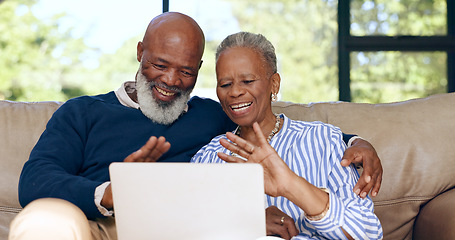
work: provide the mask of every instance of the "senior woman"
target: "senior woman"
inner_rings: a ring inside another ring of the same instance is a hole
[[[290,120],[284,114],[276,115],[272,112],[271,102],[275,100],[280,87],[280,76],[277,72],[275,49],[272,44],[262,35],[245,32],[229,35],[219,46],[216,53],[217,94],[224,111],[239,126],[236,130],[214,138],[193,157],[192,162],[203,163],[245,163],[259,163],[263,166],[267,209],[283,216],[274,222],[278,225],[288,224],[288,232],[282,237],[296,239],[320,239],[324,238],[335,239],[382,239],[382,230],[380,222],[373,212],[373,203],[369,197],[360,198],[352,190],[359,176],[354,167],[341,167],[340,162],[346,147],[339,128],[319,122],[307,122]],[[276,234],[276,232],[270,231],[268,223],[268,234]]]

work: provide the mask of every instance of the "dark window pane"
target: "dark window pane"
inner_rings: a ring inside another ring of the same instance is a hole
[[[374,103],[399,101],[428,96],[434,94],[447,92],[447,66],[446,68],[447,55],[445,52],[353,52],[351,55],[351,93],[353,102],[365,102]]]
[[[376,35],[386,35],[390,36],[399,35],[414,35],[418,36],[439,35],[447,35],[447,7],[446,0],[403,0],[399,1],[381,0],[351,0],[351,35],[359,36]]]

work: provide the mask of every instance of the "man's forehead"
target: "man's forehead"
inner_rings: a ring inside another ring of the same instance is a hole
[[[143,60],[147,62],[163,64],[169,65],[173,67],[183,68],[194,71],[198,71],[201,60],[202,59],[194,55],[194,51],[191,55],[174,53],[172,54],[168,52],[156,50],[156,51],[150,50],[152,51],[146,51],[143,56]]]

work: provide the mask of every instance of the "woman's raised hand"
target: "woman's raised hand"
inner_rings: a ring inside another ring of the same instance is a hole
[[[220,140],[221,145],[230,151],[240,156],[238,157],[225,154],[220,152],[218,155],[224,161],[232,163],[257,163],[261,164],[264,170],[264,181],[266,194],[275,197],[282,196],[286,190],[285,188],[292,179],[293,178],[297,177],[280,157],[273,147],[268,143],[258,123],[254,123],[253,126],[254,131],[258,140],[259,145],[257,146],[230,132],[226,133],[226,135],[230,142],[225,139]]]

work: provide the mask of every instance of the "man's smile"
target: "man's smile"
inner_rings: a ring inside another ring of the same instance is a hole
[[[157,87],[159,86],[154,86],[157,91],[161,94],[165,96],[169,96],[167,97],[174,96],[175,94],[175,92],[171,92],[167,91],[164,89]]]

